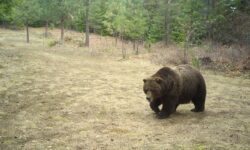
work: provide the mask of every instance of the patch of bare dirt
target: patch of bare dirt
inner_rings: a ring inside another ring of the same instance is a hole
[[[177,112],[167,119],[158,120],[149,107],[142,90],[142,79],[154,73],[161,67],[154,65],[143,59],[132,58],[121,62],[117,57],[105,56],[90,56],[88,50],[71,48],[67,45],[53,48],[44,47],[39,38],[29,45],[22,44],[21,33],[1,29],[0,34],[6,35],[0,38],[0,43],[4,44],[0,48],[0,149],[8,150],[19,149],[31,150],[36,149],[51,149],[55,150],[64,149],[109,149],[137,149],[147,150],[170,149],[250,149],[250,80],[241,77],[235,78],[226,77],[210,72],[203,72],[207,85],[207,92],[206,111],[202,113],[194,113],[190,111],[192,104],[178,106]]]

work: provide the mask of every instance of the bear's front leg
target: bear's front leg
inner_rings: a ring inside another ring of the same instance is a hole
[[[159,107],[159,106],[161,103],[161,101],[159,100],[155,100],[151,102],[150,101],[150,106],[153,111],[157,114],[160,112]]]
[[[158,113],[158,117],[159,119],[163,119],[169,117],[169,115],[173,113],[174,112],[175,112],[176,107],[175,100],[172,99],[171,101],[167,100],[163,102],[163,106],[161,111]]]

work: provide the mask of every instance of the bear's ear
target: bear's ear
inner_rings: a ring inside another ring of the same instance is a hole
[[[147,80],[145,79],[143,79],[144,84]]]
[[[163,80],[160,78],[155,78],[155,81],[160,84],[160,82],[161,84]]]

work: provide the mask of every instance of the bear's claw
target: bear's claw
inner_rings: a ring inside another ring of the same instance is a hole
[[[168,118],[169,115],[167,113],[163,112],[159,112],[157,115],[158,120],[159,119],[163,119]]]

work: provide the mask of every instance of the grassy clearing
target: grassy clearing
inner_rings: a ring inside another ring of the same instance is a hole
[[[0,45],[0,149],[23,149],[27,150],[40,149],[115,149],[189,149],[233,149],[250,149],[250,80],[242,77],[233,78],[215,74],[211,72],[203,71],[204,76],[207,83],[208,93],[205,113],[191,113],[192,104],[183,105],[178,108],[177,112],[167,119],[163,120],[157,120],[149,107],[142,90],[142,79],[154,73],[160,66],[154,65],[145,59],[138,57],[132,57],[128,60],[120,61],[118,57],[107,55],[92,55],[90,50],[69,45],[49,47],[47,41],[43,42],[42,34],[42,30],[32,30],[33,43],[29,44],[24,44],[22,31],[1,30]]]

